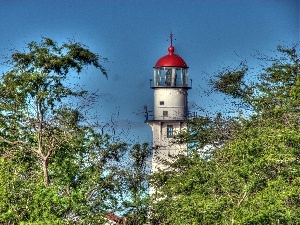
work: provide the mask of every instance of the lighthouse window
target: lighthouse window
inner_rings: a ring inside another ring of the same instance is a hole
[[[168,70],[166,73],[166,82],[165,80],[166,86],[171,86],[172,78],[172,70]]]
[[[173,137],[173,125],[167,125],[167,137],[169,138]]]
[[[168,111],[163,111],[163,116],[166,117],[168,116]]]
[[[164,101],[160,101],[160,105],[164,105]]]

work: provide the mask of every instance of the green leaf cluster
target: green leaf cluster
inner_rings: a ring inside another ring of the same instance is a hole
[[[299,184],[300,170],[300,142],[299,85],[300,59],[297,53],[297,46],[290,48],[278,47],[278,57],[268,59],[268,64],[257,76],[257,81],[247,82],[248,68],[242,63],[237,69],[224,71],[218,74],[212,82],[214,90],[238,100],[251,111],[251,115],[232,117],[225,117],[219,114],[214,117],[200,117],[192,120],[187,131],[179,135],[179,142],[188,144],[191,149],[188,156],[181,156],[165,171],[152,175],[152,183],[157,191],[152,203],[153,210],[152,219],[154,224],[274,224],[299,224],[300,194]]]
[[[80,43],[70,41],[61,45],[49,38],[44,38],[39,42],[30,42],[24,52],[16,51],[9,57],[8,64],[10,69],[2,74],[0,82],[0,222],[6,224],[98,224],[104,223],[106,214],[115,209],[121,187],[116,173],[111,170],[112,165],[118,162],[128,148],[127,144],[113,140],[108,134],[102,134],[84,115],[86,109],[79,102],[85,102],[92,103],[96,96],[90,95],[78,86],[71,86],[67,80],[89,66],[97,67],[103,75],[107,76],[106,70],[99,61],[106,61]]]

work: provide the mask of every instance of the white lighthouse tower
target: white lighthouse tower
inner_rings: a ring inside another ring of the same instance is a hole
[[[174,144],[174,135],[187,127],[188,105],[187,106],[188,89],[192,88],[189,84],[188,75],[188,67],[184,60],[178,55],[174,53],[175,49],[172,44],[172,33],[170,34],[171,40],[171,45],[168,49],[168,54],[159,59],[154,66],[154,71],[153,84],[151,81],[151,87],[154,91],[154,110],[148,112],[145,106],[146,118],[145,122],[151,126],[153,135],[153,150],[151,168],[152,173],[158,171],[158,169],[167,169],[164,162],[172,160],[172,156],[175,156],[179,154],[187,154],[187,144]],[[151,193],[154,190],[150,190]]]

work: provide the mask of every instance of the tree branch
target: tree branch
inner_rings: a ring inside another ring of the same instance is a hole
[[[245,192],[244,193],[241,199],[238,200],[238,202],[237,206],[239,207],[245,199],[247,196],[247,191]]]

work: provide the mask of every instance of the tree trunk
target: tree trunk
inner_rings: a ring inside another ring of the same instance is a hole
[[[43,161],[43,165],[41,166],[43,166],[44,178],[44,184],[45,186],[49,186],[50,182],[48,170],[48,159],[44,159]]]

